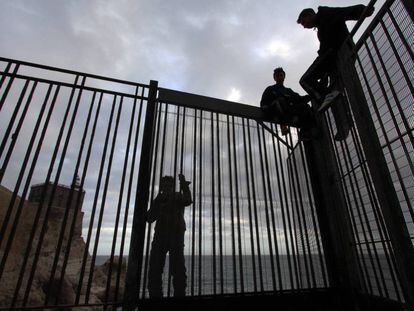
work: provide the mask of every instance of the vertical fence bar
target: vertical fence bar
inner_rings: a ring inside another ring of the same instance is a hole
[[[214,132],[214,115],[211,111],[210,118],[210,124],[211,146],[211,165],[212,169],[211,176],[211,196],[212,204],[211,208],[212,208],[211,214],[212,226],[212,258],[213,288],[213,294],[216,295],[217,293],[217,278],[216,255],[216,208],[215,204],[216,200],[215,198],[216,194],[215,189],[215,155]]]
[[[297,289],[303,288],[303,274],[301,260],[301,256],[299,244],[300,242],[302,246],[304,246],[303,239],[303,234],[301,234],[301,229],[299,221],[299,216],[297,210],[297,205],[296,190],[294,187],[294,180],[291,160],[289,157],[287,160],[287,168],[290,194],[291,206],[291,220],[293,225],[290,230],[293,234],[293,240],[292,238],[294,258],[293,259],[296,265],[297,275]],[[307,268],[305,264],[305,271],[307,276]]]
[[[236,138],[236,134],[234,116],[232,116],[232,125],[233,143],[233,147],[234,153],[233,151],[234,167],[235,184],[236,214],[237,221],[238,243],[238,249],[240,280],[240,287],[241,293],[244,293],[245,288],[244,285],[243,264],[242,245],[242,240],[240,222],[241,221],[240,216],[240,209],[239,192],[238,169],[237,161],[238,155],[237,157]]]
[[[194,124],[193,147],[193,197],[192,220],[191,229],[192,227],[191,244],[191,296],[194,296],[195,264],[195,226],[196,218],[195,220],[196,212],[196,206],[195,202],[196,194],[196,164],[197,158],[196,154],[197,146],[197,110],[194,110]]]
[[[203,205],[202,198],[203,172],[202,174],[203,168],[203,128],[203,112],[201,109],[200,112],[199,137],[199,177],[199,191],[198,214],[198,251],[198,294],[201,295],[202,291],[202,233],[202,211],[203,213],[202,207]]]
[[[220,128],[220,118],[218,113],[216,113],[216,132],[217,140],[216,138],[217,150],[217,165],[218,187],[218,218],[219,222],[218,227],[219,225],[219,250],[220,282],[220,293],[224,295],[224,273],[223,250],[223,234],[222,211],[222,198],[221,175],[221,159]]]
[[[250,120],[247,120],[247,131],[248,139],[249,155],[251,175],[252,192],[253,202],[253,206],[255,225],[255,229],[257,248],[258,264],[259,272],[260,290],[264,292],[263,271],[262,262],[262,258],[260,242],[259,228],[258,215],[257,198],[256,193],[255,176],[254,171],[253,161],[252,142],[250,128]]]
[[[6,88],[0,100],[0,112],[2,109],[9,92],[12,85],[14,81],[16,75],[19,68],[20,64],[15,64],[15,66],[12,74],[6,86]]]
[[[148,151],[152,149],[155,116],[156,100],[158,86],[158,82],[151,80],[150,85],[145,120],[138,179],[132,230],[127,272],[125,284],[124,305],[125,310],[134,310],[138,303],[140,287],[144,245],[146,220],[145,214],[149,199],[149,188],[151,169],[151,159],[152,155]]]
[[[227,115],[226,118],[227,137],[228,149],[228,158],[229,180],[230,207],[231,227],[231,238],[232,250],[233,276],[234,292],[237,293],[237,278],[236,250],[235,231],[234,212],[233,189],[233,175],[231,159],[232,159],[231,146],[232,146],[231,142],[230,119],[229,115]]]
[[[274,292],[276,289],[275,268],[274,265],[273,252],[272,237],[270,221],[269,213],[268,198],[267,191],[271,191],[268,188],[267,190],[265,176],[266,176],[265,171],[265,167],[263,161],[263,155],[266,151],[265,146],[265,141],[261,141],[260,129],[258,123],[256,126],[258,141],[259,154],[261,171],[263,189],[265,214],[266,222],[266,227],[268,243],[270,258],[271,271],[272,285]],[[263,143],[263,149],[261,148]]]
[[[247,149],[246,130],[245,118],[242,118],[243,142],[245,163],[246,181],[247,194],[248,204],[249,226],[249,230],[250,238],[252,265],[253,273],[253,284],[254,292],[257,292],[257,274],[256,269],[255,252],[254,242],[253,219],[253,214],[251,201],[250,182],[250,176],[253,175],[253,171],[249,171],[249,161]],[[249,126],[248,123],[247,121],[247,126]]]

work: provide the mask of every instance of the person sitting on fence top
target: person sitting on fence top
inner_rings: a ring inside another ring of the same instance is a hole
[[[317,128],[312,109],[307,103],[310,99],[310,95],[302,96],[295,92],[291,89],[284,86],[284,82],[286,75],[285,71],[280,67],[274,69],[273,77],[276,83],[273,85],[267,87],[263,92],[260,104],[261,108],[265,114],[270,120],[281,124],[282,134],[285,135],[289,132],[287,125],[289,125],[300,128],[299,135],[299,139],[304,140],[308,140],[312,138],[312,128]]]
[[[335,70],[335,65],[336,54],[349,35],[349,32],[345,22],[371,16],[374,11],[374,7],[367,7],[362,5],[337,8],[320,6],[316,12],[311,8],[307,8],[301,11],[296,22],[307,29],[317,29],[317,35],[320,45],[318,52],[318,56],[302,77],[300,83],[304,90],[318,102],[319,106],[318,112],[323,112],[327,110],[333,102],[341,93],[337,91],[332,91],[327,88],[327,77],[329,77],[331,86]]]

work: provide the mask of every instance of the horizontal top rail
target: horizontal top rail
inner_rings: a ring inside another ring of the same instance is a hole
[[[180,106],[223,114],[255,120],[266,130],[272,134],[272,135],[289,149],[293,148],[270,128],[262,122],[269,122],[268,118],[266,118],[261,108],[229,101],[178,91],[163,88],[159,88],[158,99],[160,102],[169,103]]]
[[[48,79],[40,78],[24,75],[15,74],[11,73],[7,73],[3,71],[0,71],[0,75],[3,75],[9,77],[15,77],[15,78],[49,84],[72,88],[81,89],[93,92],[97,92],[115,95],[124,97],[129,98],[133,98],[145,100],[149,100],[147,96],[143,96],[121,92],[113,91],[105,89],[94,87],[83,86],[71,83],[65,82],[61,82],[53,80]],[[144,87],[148,87],[145,84]],[[135,86],[139,86],[138,84]]]
[[[178,105],[196,109],[200,109],[213,112],[258,120],[259,121],[264,121],[264,115],[262,111],[259,107],[252,106],[238,103],[209,97],[163,88],[159,88],[158,100],[162,102],[171,103]]]
[[[118,79],[92,74],[75,71],[61,68],[55,67],[39,64],[23,61],[0,57],[0,61],[3,62],[8,62],[31,67],[60,72],[70,74],[88,77],[89,78],[97,79],[106,81],[119,83],[129,85],[143,87],[148,87],[148,85],[125,80]]]

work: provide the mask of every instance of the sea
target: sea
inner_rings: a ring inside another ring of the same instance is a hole
[[[320,261],[320,256],[314,255],[305,257],[301,256],[294,262],[292,256],[280,255],[277,257],[268,255],[256,256],[251,256],[247,255],[242,257],[229,255],[217,256],[206,255],[204,256],[185,256],[185,260],[187,273],[187,294],[196,295],[205,295],[233,293],[245,293],[259,291],[287,290],[301,288],[328,287],[327,280],[324,264]],[[167,257],[163,275],[164,295],[172,294],[171,278],[169,276],[168,254]],[[96,256],[95,266],[103,265],[111,256]]]

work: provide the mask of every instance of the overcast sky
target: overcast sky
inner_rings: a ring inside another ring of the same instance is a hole
[[[304,29],[295,22],[299,13],[305,7],[316,8],[320,5],[343,6],[361,3],[368,4],[367,0],[360,2],[356,0],[272,0],[202,0],[135,0],[101,1],[93,0],[59,1],[55,0],[13,1],[0,0],[0,56],[148,84],[150,80],[158,80],[161,87],[169,88],[258,106],[261,95],[266,86],[273,84],[272,72],[275,67],[283,66],[287,74],[286,85],[303,94],[298,81],[317,55],[318,45],[315,31]],[[111,224],[103,227],[103,235],[109,239],[101,238],[101,243],[110,245],[113,228]],[[84,208],[86,221],[94,192],[88,189]],[[385,0],[381,0],[376,6],[377,11]],[[16,178],[12,168],[8,171]],[[62,177],[72,176],[72,172]],[[118,197],[116,190],[112,196]],[[72,148],[73,153],[79,149]]]
[[[1,56],[138,82],[147,83],[152,79],[158,80],[160,86],[188,92],[241,102],[252,105],[258,105],[262,92],[266,86],[273,83],[272,69],[282,65],[287,73],[286,85],[303,94],[297,81],[316,56],[318,45],[315,31],[303,29],[296,21],[299,12],[306,7],[316,8],[320,5],[337,6],[353,5],[358,3],[367,4],[368,0],[272,0],[134,0],[102,1],[88,0],[59,1],[53,0],[21,1],[17,0],[10,1],[0,0],[0,52]]]

